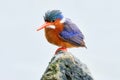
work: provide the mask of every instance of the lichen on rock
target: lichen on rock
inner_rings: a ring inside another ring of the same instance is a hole
[[[51,60],[46,70],[41,79],[42,80],[93,80],[93,79],[90,72],[87,67],[86,65],[81,62],[71,54],[72,53],[62,51],[58,51],[56,55],[54,55],[54,56]]]

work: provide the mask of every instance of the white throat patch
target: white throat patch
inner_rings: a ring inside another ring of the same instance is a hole
[[[54,25],[50,25],[45,28],[48,28],[55,29],[56,27]]]

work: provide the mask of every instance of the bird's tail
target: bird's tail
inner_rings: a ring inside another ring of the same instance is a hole
[[[84,47],[87,49],[87,48],[86,44]]]
[[[80,43],[81,47],[85,47],[87,50],[87,46],[86,46],[84,41],[81,41],[81,45]]]

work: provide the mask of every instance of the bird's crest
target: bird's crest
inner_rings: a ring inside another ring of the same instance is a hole
[[[50,12],[50,10],[46,12],[44,18],[45,21],[48,22],[53,22],[57,19],[63,19],[63,16],[61,11],[59,10],[51,10]]]

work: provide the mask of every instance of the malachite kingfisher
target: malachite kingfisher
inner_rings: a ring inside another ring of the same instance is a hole
[[[44,28],[45,28],[45,35],[48,41],[49,42],[60,47],[61,48],[58,48],[56,52],[59,50],[67,51],[67,48],[78,47],[83,47],[87,48],[86,47],[84,40],[84,36],[80,30],[77,26],[77,25],[73,23],[70,19],[64,17],[61,11],[59,10],[50,10],[46,12],[44,17],[45,23],[36,30],[38,31]]]

